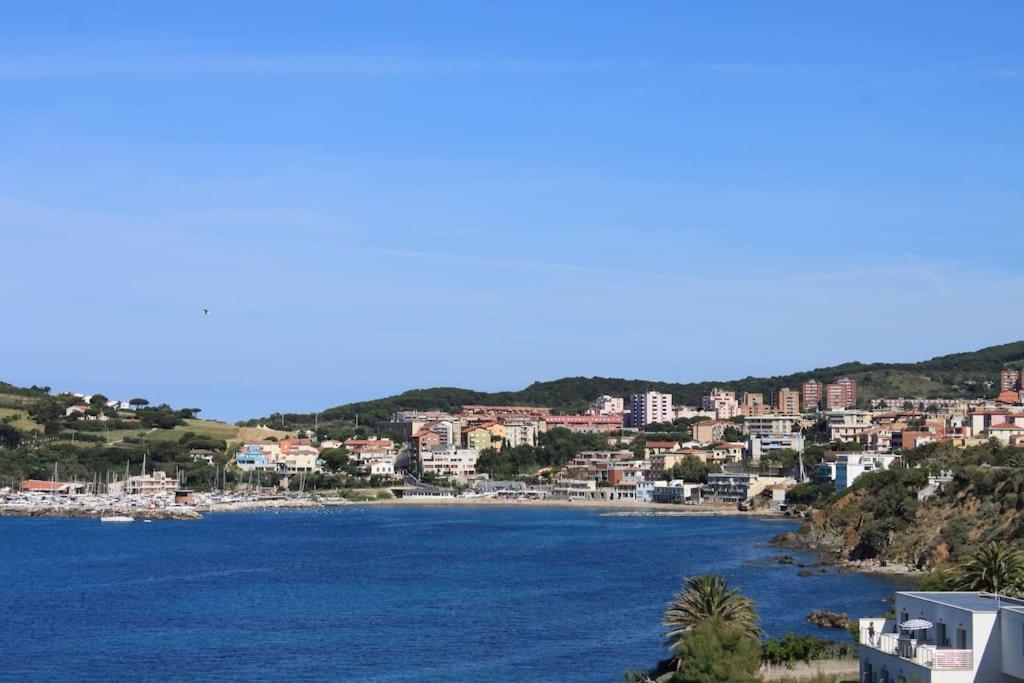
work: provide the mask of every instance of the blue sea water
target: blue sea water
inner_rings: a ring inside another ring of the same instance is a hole
[[[95,520],[0,518],[0,679],[102,681],[329,681],[619,681],[627,669],[647,668],[666,655],[660,636],[660,613],[687,575],[720,572],[756,600],[765,630],[775,636],[790,630],[843,639],[844,632],[818,629],[803,620],[815,608],[863,616],[885,612],[884,598],[901,585],[883,578],[834,571],[800,578],[796,567],[768,562],[777,551],[764,545],[775,533],[795,528],[794,523],[741,517],[612,517],[599,510],[553,508],[348,506],[324,510],[213,514],[199,522],[165,522],[106,525]]]

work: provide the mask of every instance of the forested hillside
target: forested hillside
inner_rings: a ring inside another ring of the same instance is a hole
[[[358,417],[362,424],[385,420],[396,410],[456,410],[464,404],[529,405],[548,406],[560,412],[581,412],[590,400],[602,394],[620,396],[650,390],[672,393],[676,404],[696,404],[711,387],[720,386],[741,391],[770,393],[784,387],[799,388],[804,381],[812,379],[828,382],[847,375],[857,381],[859,398],[863,402],[879,397],[964,397],[993,396],[998,389],[998,373],[1003,367],[1024,365],[1024,340],[974,351],[943,356],[916,363],[849,363],[773,377],[681,383],[644,380],[594,377],[573,377],[534,383],[522,390],[490,393],[451,387],[410,390],[399,395],[329,408],[319,414],[320,423],[351,422]],[[284,414],[284,422],[290,428],[313,424],[314,414]],[[280,423],[281,414],[250,420],[245,424]]]

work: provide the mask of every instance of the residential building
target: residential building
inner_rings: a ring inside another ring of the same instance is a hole
[[[857,401],[857,395],[856,382],[848,377],[841,377],[834,382],[825,386],[825,406],[827,410],[832,410],[849,408],[855,406]]]
[[[595,415],[621,415],[625,410],[625,403],[623,397],[615,397],[608,395],[603,395],[590,402],[588,413]]]
[[[890,683],[918,681],[922,683],[977,683],[1024,681],[1024,600],[980,592],[895,592],[894,619],[882,617],[859,619],[860,667],[859,680],[865,683]],[[900,627],[912,620],[920,627],[913,630]]]
[[[360,439],[350,438],[343,443],[348,453],[352,455],[359,456],[369,454],[375,455],[382,454],[391,454],[394,450],[394,442],[388,438],[378,438]],[[322,448],[326,447],[324,444],[320,444]]]
[[[631,416],[632,426],[640,428],[652,423],[659,423],[672,422],[674,418],[672,403],[672,394],[649,391],[641,394],[634,394],[631,398]]]
[[[681,406],[674,408],[674,419],[692,419],[696,417],[702,417],[710,419],[716,419],[716,414],[714,411],[704,410],[697,407],[687,406]]]
[[[829,431],[831,441],[838,441],[849,442],[858,441],[860,434],[872,430],[874,426],[867,411],[838,409],[829,411],[826,415],[826,427]]]
[[[442,411],[398,411],[393,413],[391,421],[378,423],[374,426],[378,433],[399,434],[404,439],[409,439],[415,434],[423,430],[426,425],[441,421],[451,421],[458,424],[458,418]]]
[[[1012,440],[1014,443],[1024,437],[1024,419],[1021,424],[1013,423],[1005,423],[992,426],[989,430],[989,436],[998,440],[1005,445],[1010,445]]]
[[[718,442],[724,439],[725,430],[730,427],[738,427],[733,422],[722,420],[708,420],[696,422],[692,426],[692,439],[702,445],[706,445]]]
[[[681,504],[699,504],[701,500],[702,485],[698,483],[689,483],[682,480],[674,480],[670,481],[657,481],[653,482],[652,501],[658,503]]]
[[[215,454],[213,450],[198,448],[193,448],[188,452],[192,462],[205,462],[211,466],[213,463]]]
[[[527,418],[512,418],[504,421],[504,426],[506,430],[505,441],[509,447],[530,446],[536,446],[537,442],[539,427],[539,423],[535,420]]]
[[[801,412],[800,397],[800,393],[794,389],[788,388],[781,388],[777,394],[776,399],[776,410],[780,413],[787,415],[797,415]]]
[[[748,457],[756,464],[775,451],[784,450],[791,450],[799,453],[803,452],[805,444],[804,436],[800,433],[763,433],[749,435],[746,449]]]
[[[244,471],[261,470],[271,470],[276,469],[276,465],[281,453],[280,445],[271,443],[250,443],[243,445],[235,455],[235,465]]]
[[[172,495],[178,486],[177,480],[162,471],[157,471],[150,474],[131,476],[126,480],[112,483],[108,485],[108,492],[113,495],[134,495],[153,496],[165,494]]]
[[[485,425],[476,425],[462,430],[463,445],[467,448],[475,449],[479,452],[492,447],[499,449],[503,445],[501,441],[492,442],[492,433]]]
[[[725,463],[738,462],[742,460],[743,454],[746,444],[742,442],[719,442],[714,445],[711,450],[711,461],[718,463]]]
[[[772,414],[758,417],[747,417],[744,421],[743,429],[745,434],[752,435],[783,433],[794,432],[794,426],[799,424],[800,418],[798,414]]]
[[[759,493],[763,488],[756,473],[714,473],[708,475],[707,482],[703,489],[704,495],[724,502],[745,503]]]
[[[281,474],[313,473],[322,471],[319,459],[319,451],[315,447],[305,444],[295,444],[283,450],[277,464],[277,471]]]
[[[415,433],[411,437],[411,441],[413,448],[417,455],[425,451],[442,447],[441,440],[441,435],[435,432],[428,430],[423,430]]]
[[[836,453],[834,472],[835,489],[840,491],[851,486],[858,477],[867,472],[889,469],[893,463],[900,459],[899,455],[892,454],[856,452],[844,453]]]
[[[538,419],[542,419],[551,414],[551,409],[546,407],[526,406],[471,405],[462,405],[463,415],[479,415],[488,417],[495,420],[500,419],[522,417]]]
[[[763,393],[745,392],[741,395],[740,402],[740,414],[744,416],[757,416],[762,415],[769,411],[769,407],[764,403]]]
[[[802,390],[802,406],[804,412],[810,412],[817,411],[821,406],[824,394],[823,384],[820,381],[811,379],[803,383]]]
[[[620,415],[551,415],[544,418],[544,423],[547,430],[558,428],[564,428],[576,433],[588,433],[611,432],[620,430],[624,426]]]
[[[459,448],[451,446],[436,448],[424,451],[419,454],[421,472],[462,479],[476,474],[475,468],[479,452],[471,448]]]
[[[705,410],[711,410],[715,412],[717,420],[726,420],[740,415],[740,407],[735,395],[734,391],[726,390],[718,388],[713,388],[710,393],[702,398],[702,408]]]
[[[1022,389],[1021,380],[1021,370],[1013,368],[1004,368],[1000,373],[1000,391],[1018,391]]]

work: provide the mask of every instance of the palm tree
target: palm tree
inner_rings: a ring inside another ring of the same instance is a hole
[[[983,591],[999,594],[1014,593],[1018,592],[1024,570],[1024,562],[1019,552],[1008,546],[992,541],[981,546],[966,559],[957,569],[954,575],[954,587],[958,590]]]
[[[725,625],[737,627],[750,636],[759,639],[761,634],[754,601],[742,595],[738,589],[730,590],[722,576],[708,574],[687,579],[683,590],[676,594],[664,613],[663,624],[666,628],[665,636],[668,647],[674,651],[688,630],[709,620],[716,620]]]

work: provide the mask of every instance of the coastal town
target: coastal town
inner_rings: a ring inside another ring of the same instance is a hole
[[[194,519],[203,512],[246,507],[345,504],[355,501],[410,503],[536,503],[668,508],[699,512],[749,512],[785,514],[809,487],[847,489],[863,474],[901,466],[901,453],[940,442],[962,449],[992,441],[1009,446],[1024,445],[1024,413],[1020,368],[1005,368],[992,381],[994,398],[879,398],[858,402],[857,382],[845,376],[824,384],[814,379],[767,394],[736,391],[727,386],[713,387],[697,405],[677,405],[670,394],[651,390],[626,396],[596,395],[582,414],[565,414],[544,406],[506,405],[462,405],[460,411],[401,410],[347,438],[333,438],[324,430],[274,431],[264,424],[248,432],[266,437],[217,446],[200,442],[187,450],[187,465],[212,469],[213,480],[197,487],[180,467],[126,464],[124,471],[94,472],[91,479],[62,479],[57,465],[49,478],[29,478],[0,488],[0,514],[64,514],[114,519],[155,518]],[[122,401],[80,394],[65,396],[64,420],[81,423],[129,422],[147,408],[145,400]],[[512,472],[504,465],[517,453],[543,448],[561,435],[574,440],[559,462]],[[330,489],[343,476],[357,483],[360,495],[339,496]],[[939,489],[950,475],[932,472],[921,499]]]

